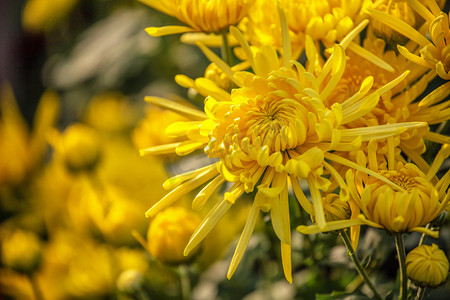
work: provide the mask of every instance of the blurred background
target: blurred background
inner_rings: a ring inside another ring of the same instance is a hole
[[[362,286],[343,246],[332,233],[311,236],[293,235],[293,260],[294,282],[291,286],[284,279],[280,261],[279,247],[269,219],[262,218],[241,264],[231,280],[226,280],[226,272],[239,235],[245,223],[252,199],[250,194],[228,213],[192,257],[185,258],[179,255],[193,230],[209,209],[194,213],[190,208],[192,199],[179,199],[176,209],[152,221],[145,218],[143,213],[166,194],[161,185],[168,177],[206,163],[196,154],[182,160],[173,156],[139,157],[139,149],[175,141],[163,136],[164,126],[183,117],[145,104],[144,95],[160,96],[180,101],[180,97],[188,99],[195,105],[202,105],[194,93],[176,85],[174,76],[181,73],[193,78],[202,76],[208,62],[196,47],[180,43],[178,35],[154,39],[144,32],[146,27],[178,22],[134,0],[15,0],[0,2],[0,246],[0,299],[221,299],[342,299]],[[368,268],[378,271],[376,281],[381,291],[391,289],[396,270],[393,242],[382,231],[365,229],[359,249]],[[307,218],[293,202],[291,209],[293,224],[306,223]],[[448,225],[436,242],[444,249],[450,249]],[[429,299],[447,299],[448,284],[433,291]],[[413,248],[420,236],[411,233],[407,240],[407,247]],[[368,299],[357,293],[356,299]]]

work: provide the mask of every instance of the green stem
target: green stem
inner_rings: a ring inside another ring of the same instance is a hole
[[[179,266],[179,270],[181,286],[181,295],[183,300],[190,300],[191,298],[191,286],[189,277],[189,273],[187,265],[183,264],[182,264],[180,265]]]
[[[402,234],[395,234],[394,236],[398,258],[400,270],[400,291],[399,300],[406,300],[407,298],[408,286],[408,281],[406,273],[406,255],[405,250],[404,239]]]
[[[423,244],[424,244],[426,238],[426,234],[424,233],[423,232],[419,241],[418,247],[422,245]],[[430,223],[428,223],[425,228],[428,229],[430,228]]]
[[[378,292],[362,266],[352,246],[352,244],[350,238],[345,230],[340,230],[340,233],[345,245],[346,245],[348,252],[348,253],[354,264],[359,274],[370,289],[373,293],[375,298],[379,300],[383,300],[383,298]]]
[[[29,275],[28,273],[28,278],[34,294],[35,299],[38,300],[42,300],[44,299],[38,285],[38,283],[34,274],[30,273]]]
[[[229,44],[227,32],[226,30],[223,30],[221,34],[222,38],[222,45],[221,52],[222,58],[231,68],[233,65],[231,48]]]
[[[423,288],[419,287],[416,295],[415,300],[421,300],[423,297],[425,293],[426,288]]]

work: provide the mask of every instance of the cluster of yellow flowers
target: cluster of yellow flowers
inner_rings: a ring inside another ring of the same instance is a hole
[[[176,80],[181,86],[192,89],[205,98],[201,109],[154,96],[145,97],[147,102],[176,113],[184,118],[168,125],[165,130],[166,135],[175,139],[170,142],[142,149],[141,155],[175,153],[182,156],[201,150],[210,160],[210,164],[169,178],[162,186],[170,192],[148,210],[146,216],[158,218],[159,212],[199,187],[192,203],[193,208],[200,209],[217,190],[223,194],[196,229],[187,243],[184,254],[191,253],[230,209],[246,194],[254,195],[251,208],[229,268],[228,277],[233,275],[244,253],[261,212],[270,214],[273,229],[280,242],[282,263],[286,279],[292,283],[291,256],[291,227],[296,225],[299,232],[307,234],[339,230],[343,236],[350,227],[352,249],[357,247],[361,224],[382,229],[396,237],[402,269],[404,264],[403,234],[415,231],[437,238],[439,230],[428,225],[448,210],[450,174],[447,158],[450,154],[450,137],[442,131],[450,117],[450,44],[449,15],[441,10],[446,1],[390,0],[371,1],[353,0],[314,1],[302,0],[287,1],[263,0],[175,0],[165,1],[141,0],[146,4],[183,22],[185,26],[150,27],[145,31],[153,36],[182,33],[181,41],[195,44],[211,62],[203,77],[193,79],[178,74]],[[437,286],[446,279],[448,271],[447,258],[435,249],[431,250],[414,250],[425,254],[407,255],[408,273],[411,279],[427,286]],[[294,200],[311,216],[313,224],[290,224],[289,201]],[[440,148],[432,161],[427,161],[423,154]],[[419,260],[438,260],[425,268]],[[222,47],[221,58],[211,48],[216,46]],[[400,295],[406,300],[404,285]]]

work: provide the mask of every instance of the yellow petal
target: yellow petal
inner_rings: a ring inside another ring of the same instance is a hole
[[[195,120],[203,120],[208,118],[206,114],[198,109],[194,109],[166,99],[157,97],[150,96],[146,96],[145,101],[153,104],[162,108],[168,109],[173,111],[179,114]]]
[[[195,30],[189,27],[183,26],[166,26],[162,27],[149,27],[144,30],[151,36],[156,37],[168,35],[183,33],[195,31]]]
[[[254,204],[253,204],[248,217],[244,228],[241,235],[233,256],[227,273],[227,278],[230,279],[234,273],[247,247],[254,229],[260,211],[258,207]]]
[[[201,243],[201,242],[215,226],[232,205],[232,203],[223,199],[222,201],[218,202],[215,206],[208,214],[193,234],[184,250],[184,255],[187,256],[197,245]]]

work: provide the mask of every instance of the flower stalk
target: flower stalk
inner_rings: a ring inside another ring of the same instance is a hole
[[[379,300],[383,300],[383,298],[378,292],[362,266],[352,246],[352,244],[350,238],[345,230],[340,230],[340,234],[346,247],[348,251],[348,253],[354,264],[359,274],[370,289],[373,293],[374,298]]]
[[[407,298],[408,285],[408,281],[406,273],[406,255],[405,251],[404,238],[402,234],[399,233],[394,235],[396,247],[398,258],[400,270],[400,291],[399,300],[406,300]]]
[[[34,273],[29,273],[27,277],[28,277],[30,284],[32,288],[33,293],[36,300],[42,300],[44,299],[38,284],[37,279]]]
[[[179,272],[181,287],[181,295],[183,300],[187,300],[191,299],[191,285],[189,277],[189,273],[188,266],[184,264],[180,264],[179,267]]]
[[[423,297],[425,293],[426,288],[425,287],[421,288],[423,287],[419,287],[416,295],[415,300],[422,300]]]
[[[231,49],[227,33],[228,31],[223,30],[221,33],[222,39],[222,43],[221,54],[222,58],[228,65],[229,66],[233,66],[232,55]]]

